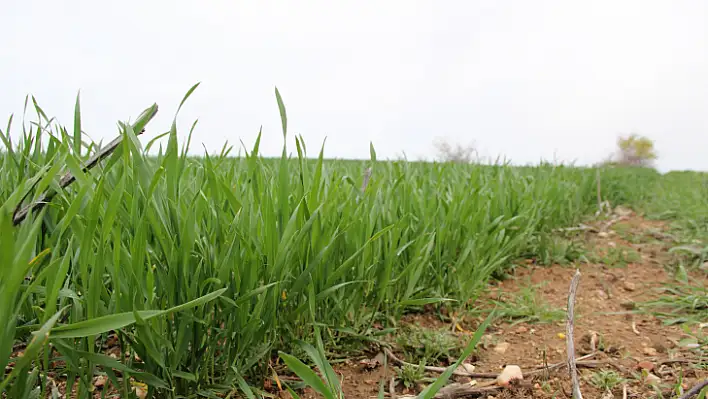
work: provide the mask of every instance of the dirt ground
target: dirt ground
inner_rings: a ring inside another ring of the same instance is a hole
[[[657,318],[644,312],[633,312],[637,304],[657,298],[660,294],[656,289],[673,280],[668,266],[671,262],[670,237],[667,226],[663,222],[649,221],[632,213],[617,217],[610,222],[597,222],[582,232],[580,238],[585,247],[601,254],[611,248],[628,248],[635,251],[635,258],[618,265],[596,262],[543,266],[530,262],[515,269],[511,278],[493,284],[484,300],[512,297],[528,287],[537,287],[536,295],[552,309],[566,311],[569,286],[577,267],[581,274],[577,295],[574,339],[579,372],[581,390],[585,398],[654,398],[659,390],[666,398],[673,397],[678,383],[686,390],[708,377],[708,358],[704,349],[683,345],[681,341],[690,336],[678,325],[667,325]],[[460,389],[446,397],[523,398],[571,398],[571,383],[566,364],[566,322],[564,317],[547,323],[501,321],[490,326],[469,363],[481,377],[454,376],[449,383]],[[343,390],[345,398],[376,398],[380,392],[380,381],[388,381],[384,386],[385,397],[402,397],[415,395],[421,387],[406,387],[397,381],[395,363],[389,358],[387,362],[391,367],[383,368],[380,353],[377,358],[361,361],[353,361],[334,367],[342,379]],[[484,316],[462,318],[456,327],[452,321],[431,313],[408,316],[403,324],[439,329],[446,328],[468,339]],[[508,365],[518,365],[525,377],[508,388],[498,388],[494,378]],[[706,273],[698,271],[691,275],[694,282],[705,287]],[[306,390],[304,397],[316,397],[311,390]],[[395,356],[400,359],[406,354],[397,351]],[[433,378],[440,373],[430,372],[426,375]]]

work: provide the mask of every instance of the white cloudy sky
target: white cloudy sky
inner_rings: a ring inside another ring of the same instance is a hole
[[[148,134],[149,138],[167,129],[182,95],[196,82],[203,82],[178,118],[184,133],[193,120],[199,118],[194,150],[218,151],[224,142],[252,144],[260,125],[264,128],[262,155],[278,155],[282,144],[274,87],[280,89],[287,107],[291,132],[304,135],[312,156],[327,136],[326,153],[329,157],[366,158],[371,140],[380,158],[393,158],[405,152],[410,159],[435,156],[432,142],[438,137],[465,143],[474,142],[484,156],[504,156],[520,164],[543,159],[594,163],[612,151],[618,134],[635,131],[654,139],[660,156],[659,169],[708,169],[708,13],[708,2],[703,0],[497,1],[369,1],[244,1],[124,0],[120,2],[27,0],[5,3],[0,20],[0,119],[21,113],[25,94],[33,94],[47,112],[71,127],[74,98],[80,89],[86,132],[95,139],[107,141],[117,133],[116,122],[132,118],[155,101],[162,107]]]

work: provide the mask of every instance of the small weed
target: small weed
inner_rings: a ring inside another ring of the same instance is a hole
[[[703,285],[701,286],[690,285],[686,283],[676,283],[665,286],[662,290],[664,294],[657,299],[645,303],[640,306],[645,310],[664,320],[665,324],[701,323],[708,319],[708,286]]]
[[[599,389],[607,391],[612,391],[616,387],[625,382],[627,382],[625,378],[615,371],[609,370],[600,370],[592,374],[589,381],[591,384]]]
[[[539,255],[539,263],[543,265],[550,265],[554,264],[563,265],[567,265],[584,258],[584,250],[581,245],[575,241],[555,236],[540,239],[538,251]]]
[[[416,389],[422,380],[425,376],[425,372],[424,369],[425,365],[425,361],[421,360],[418,365],[407,364],[400,367],[396,369],[398,379],[406,388],[411,389]]]
[[[415,326],[409,326],[403,329],[396,339],[398,345],[406,354],[406,356],[417,362],[422,361],[447,362],[451,359],[459,356],[463,344],[459,338],[451,332],[445,329],[432,329]]]
[[[500,299],[491,301],[498,307],[498,314],[500,318],[513,321],[512,325],[524,322],[530,322],[547,323],[562,320],[565,316],[565,312],[560,309],[556,309],[548,305],[538,294],[536,290],[538,286],[527,285],[521,289],[518,293],[512,294],[503,294]]]
[[[638,252],[631,248],[622,246],[617,247],[610,247],[601,251],[600,253],[595,253],[589,258],[596,263],[601,263],[609,267],[618,268],[623,268],[632,263],[637,263],[641,261],[641,256]]]
[[[650,232],[646,231],[637,231],[634,227],[627,223],[617,223],[612,228],[622,239],[633,244],[639,244],[652,242],[656,242],[658,240],[652,236]]]

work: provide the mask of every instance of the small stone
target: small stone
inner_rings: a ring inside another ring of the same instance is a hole
[[[652,371],[654,368],[655,367],[653,363],[649,361],[641,361],[637,363],[636,368],[636,369],[641,370]]]
[[[597,234],[599,238],[608,238],[609,236],[608,232],[602,231]]]
[[[503,354],[509,349],[510,345],[510,344],[506,342],[502,342],[502,343],[497,344],[494,349],[495,352],[501,354]]]
[[[624,285],[624,289],[628,291],[635,291],[636,289],[636,284],[633,283],[628,281],[625,281],[623,287]]]
[[[655,348],[651,347],[646,347],[643,349],[643,353],[648,356],[655,356],[659,353],[658,352]]]
[[[596,296],[600,299],[605,300],[609,299],[609,297],[607,293],[605,291],[601,290],[597,290],[596,292]]]
[[[661,379],[657,376],[652,373],[648,373],[648,374],[646,377],[646,382],[653,385],[661,382]]]
[[[99,388],[103,388],[105,385],[107,381],[107,379],[105,375],[98,375],[94,380],[94,387]]]
[[[619,206],[617,206],[614,211],[615,214],[621,217],[626,217],[631,215],[632,214],[632,210],[625,207]]]
[[[512,380],[523,380],[523,375],[521,370],[519,366],[515,365],[507,365],[503,370],[497,377],[497,384],[500,386],[508,386]]]
[[[469,373],[473,373],[475,370],[475,366],[471,364],[467,363],[462,363],[461,367],[467,372]]]
[[[145,399],[147,395],[147,390],[140,387],[134,387],[134,391],[136,396],[140,399]]]
[[[521,334],[525,333],[529,331],[527,327],[523,326],[519,326],[516,330],[516,333]]]

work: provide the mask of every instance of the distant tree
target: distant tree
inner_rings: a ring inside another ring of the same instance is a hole
[[[654,146],[654,142],[649,138],[635,134],[632,134],[628,136],[618,138],[617,144],[618,146],[618,155],[617,164],[627,166],[651,166],[653,161],[657,159],[657,155]]]
[[[436,148],[438,157],[442,162],[465,163],[472,163],[476,158],[477,153],[474,145],[468,144],[469,145],[464,145],[457,143],[453,145],[444,140],[436,140],[434,144]]]

